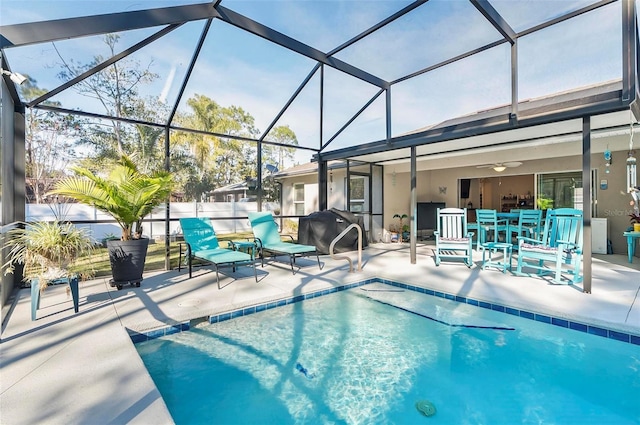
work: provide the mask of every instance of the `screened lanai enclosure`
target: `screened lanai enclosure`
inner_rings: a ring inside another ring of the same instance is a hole
[[[363,215],[370,235],[376,235],[394,215],[397,196],[407,208],[411,233],[409,261],[416,262],[417,206],[422,188],[434,186],[443,197],[457,191],[420,174],[435,171],[454,173],[457,167],[475,168],[515,161],[558,159],[569,154],[580,158],[576,171],[581,177],[586,242],[591,238],[593,154],[614,150],[613,165],[623,167],[609,179],[627,179],[623,165],[628,152],[633,152],[633,134],[638,115],[638,33],[636,3],[632,0],[600,0],[532,1],[528,0],[316,1],[259,1],[227,0],[197,3],[185,1],[8,1],[0,3],[0,40],[2,67],[2,229],[24,219],[28,203],[48,203],[47,190],[74,162],[104,170],[121,153],[132,155],[146,168],[171,170],[178,184],[172,201],[204,201],[225,186],[249,182],[250,193],[241,195],[261,210],[271,203],[294,204],[293,217],[337,206]],[[276,178],[306,167],[313,177],[296,185]],[[584,291],[591,292],[591,246],[585,242]],[[163,213],[153,218],[164,222],[167,251],[173,218],[169,201]],[[396,186],[396,173],[406,175],[406,184]],[[3,301],[12,282],[3,281]],[[342,169],[340,183],[333,180]]]

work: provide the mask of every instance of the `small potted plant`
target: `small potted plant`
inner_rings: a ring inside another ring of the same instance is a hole
[[[2,266],[6,273],[14,273],[16,265],[23,265],[23,280],[31,285],[31,309],[32,320],[36,320],[36,312],[39,307],[41,294],[49,284],[62,283],[68,283],[73,297],[75,312],[78,312],[78,276],[72,269],[79,257],[90,254],[94,248],[94,241],[84,229],[78,228],[67,222],[61,222],[57,221],[51,222],[20,223],[20,227],[12,229],[7,233],[7,240],[4,245],[8,250],[8,261]]]
[[[405,224],[404,225],[404,220],[409,216],[405,214],[394,214],[393,218],[398,220],[398,224],[396,228],[395,226],[396,231],[401,234],[402,239],[400,240],[407,240],[409,236],[409,226]],[[393,239],[393,234],[392,237]]]
[[[633,227],[632,231],[636,232],[640,232],[640,211],[636,211],[634,210],[630,215],[629,213],[630,221],[630,222]]]
[[[83,167],[70,167],[77,175],[66,177],[59,182],[51,193],[68,197],[95,208],[113,217],[121,227],[122,233],[120,240],[108,240],[107,244],[113,277],[110,282],[110,286],[115,286],[120,290],[125,283],[139,286],[142,279],[149,239],[142,237],[142,221],[154,208],[167,201],[171,192],[173,183],[172,176],[169,172],[163,171],[148,173],[140,171],[132,159],[123,155],[108,174],[101,175]]]

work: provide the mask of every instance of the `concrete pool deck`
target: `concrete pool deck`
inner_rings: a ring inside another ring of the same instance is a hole
[[[417,264],[410,264],[408,244],[373,244],[363,252],[363,271],[349,274],[347,263],[322,256],[323,269],[319,271],[315,258],[299,260],[301,268],[293,275],[287,262],[268,262],[264,268],[258,267],[258,284],[247,266],[221,273],[221,290],[215,284],[215,273],[208,267],[196,268],[192,280],[185,269],[147,274],[139,289],[127,286],[119,291],[109,286],[108,277],[80,283],[80,312],[74,315],[72,301],[63,286],[51,287],[43,294],[37,321],[30,321],[30,290],[20,290],[3,325],[0,348],[0,423],[8,425],[29,424],[172,424],[173,420],[131,341],[129,332],[141,332],[244,307],[377,277],[485,301],[589,323],[640,336],[640,258],[629,264],[625,255],[595,255],[593,261],[592,294],[585,294],[579,286],[552,285],[540,278],[519,277],[494,270],[481,270],[479,266],[481,256],[474,252],[475,265],[469,269],[461,263],[443,262],[439,267],[435,267],[430,244],[417,246]],[[356,252],[350,254],[355,263]]]

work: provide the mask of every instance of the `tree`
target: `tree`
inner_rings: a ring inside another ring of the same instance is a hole
[[[138,61],[128,58],[124,58],[74,85],[73,89],[80,94],[97,100],[103,107],[106,115],[118,118],[129,118],[149,120],[158,116],[160,104],[158,100],[146,99],[152,103],[142,101],[138,90],[141,85],[151,83],[159,77],[151,71],[152,61],[144,68]],[[104,164],[105,160],[116,161],[123,153],[133,154],[136,146],[141,150],[140,142],[147,148],[156,144],[158,138],[144,139],[139,136],[153,136],[154,132],[144,134],[135,126],[125,124],[118,120],[111,120],[108,128],[98,124],[94,125],[81,142],[95,151],[96,167]],[[106,60],[102,55],[95,55],[93,60],[85,64],[76,63],[72,60],[67,61],[59,54],[61,70],[58,75],[62,80],[68,81],[95,67]],[[103,40],[111,57],[115,55],[120,36],[116,34],[106,34]],[[142,149],[147,155],[143,158],[148,159],[158,156],[147,149]]]
[[[296,148],[284,146],[285,145],[298,146],[298,141],[294,131],[287,125],[282,126],[274,127],[267,137],[268,141],[278,143],[278,145],[273,145],[266,143],[263,144],[263,164],[270,164],[275,165],[280,170],[286,168],[286,164],[294,158]],[[270,175],[263,176],[262,188],[264,200],[274,202],[279,201],[280,195],[280,188]]]
[[[255,177],[257,173],[255,169],[255,145],[250,143],[227,137],[181,132],[177,132],[172,138],[172,152],[179,152],[188,153],[193,159],[193,167],[187,175],[182,175],[181,180],[185,182],[185,193],[188,199],[201,199],[203,194],[216,188],[244,180],[248,177]],[[259,132],[254,125],[254,118],[240,107],[235,106],[223,107],[207,96],[196,94],[186,102],[194,113],[181,115],[176,118],[179,125],[207,132],[245,137],[256,138]]]
[[[263,158],[267,158],[267,160],[263,159],[264,162],[274,162],[280,171],[286,167],[285,161],[294,159],[295,152],[295,148],[283,146],[286,145],[298,146],[298,141],[294,131],[287,125],[274,127],[267,137],[267,140],[280,144],[278,145],[263,144]]]
[[[81,119],[72,115],[68,115],[47,111],[29,108],[26,114],[25,145],[25,174],[28,186],[32,195],[28,197],[28,201],[36,203],[44,203],[46,194],[53,186],[55,179],[61,176],[69,161],[75,156],[73,146],[74,139],[79,135]],[[28,77],[26,82],[20,88],[22,96],[28,101],[36,99],[48,91],[37,86],[37,81]],[[61,106],[60,102],[46,101],[43,105],[54,106]]]

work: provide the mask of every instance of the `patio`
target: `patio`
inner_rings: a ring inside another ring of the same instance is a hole
[[[173,422],[159,393],[138,356],[127,330],[146,332],[155,328],[275,300],[287,298],[373,277],[378,277],[452,294],[599,326],[640,336],[640,305],[638,299],[640,288],[640,262],[628,263],[625,255],[595,255],[593,259],[593,294],[585,294],[580,287],[550,285],[540,278],[517,277],[492,270],[480,270],[478,252],[474,253],[474,266],[469,269],[461,263],[447,263],[435,268],[430,244],[418,244],[416,264],[407,264],[409,244],[372,244],[363,254],[363,272],[349,274],[347,263],[322,256],[324,267],[320,272],[313,258],[301,260],[301,269],[293,276],[287,262],[269,264],[258,270],[259,283],[255,283],[250,268],[242,268],[220,282],[224,288],[217,290],[214,273],[207,267],[199,268],[192,279],[187,279],[187,270],[152,273],[146,277],[140,288],[128,287],[120,291],[110,288],[106,278],[83,283],[80,290],[80,312],[75,315],[64,287],[50,287],[44,295],[37,321],[31,322],[29,290],[21,290],[7,313],[8,319],[2,333],[2,349],[0,356],[2,370],[1,399],[2,422],[7,424],[112,423],[164,424]]]

